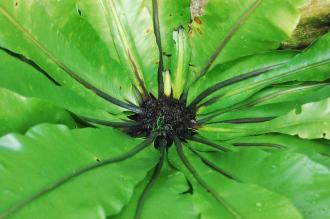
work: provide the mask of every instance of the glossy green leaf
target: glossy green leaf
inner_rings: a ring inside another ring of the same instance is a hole
[[[299,9],[309,4],[310,0],[202,0],[198,14],[188,7],[196,1],[182,0],[54,0],[44,1],[2,0],[0,4],[0,85],[0,175],[0,219],[60,218],[141,219],[197,218],[212,219],[280,219],[329,219],[330,147],[330,84],[330,33],[326,34],[304,51],[279,50],[280,43],[289,37],[299,21]]]
[[[143,211],[142,218],[148,219],[152,219],[156,217],[156,214],[158,219],[174,219],[178,218],[187,219],[191,219],[198,218],[198,214],[195,210],[193,206],[192,198],[190,194],[186,193],[189,189],[185,178],[182,173],[171,170],[163,170],[163,172],[147,198]],[[137,201],[146,183],[141,183],[136,189],[132,198],[129,205],[127,205],[119,215],[109,218],[114,219],[120,219],[133,218]]]
[[[107,29],[106,33],[110,31],[120,60],[124,68],[127,68],[135,85],[142,91],[144,86],[155,93],[155,91],[157,84],[157,71],[158,51],[153,31],[152,14],[147,8],[151,6],[151,1],[142,1],[144,0],[135,1],[133,5],[129,0],[112,1],[101,0],[96,3],[99,7],[101,11],[99,15],[99,22],[105,23],[107,25]],[[104,29],[97,29],[103,34]],[[96,16],[92,14],[88,16]],[[87,12],[89,10],[86,6]],[[143,85],[145,81],[146,85]]]
[[[330,97],[319,102],[308,103],[298,107],[287,114],[279,117],[267,122],[240,124],[222,124],[222,123],[215,125],[213,124],[204,126],[200,130],[200,135],[210,138],[218,140],[234,138],[250,135],[262,134],[272,132],[276,132],[293,135],[297,135],[302,138],[313,139],[317,139],[322,138],[329,139],[330,133]]]
[[[23,133],[32,126],[41,123],[55,123],[64,124],[71,127],[71,128],[75,127],[75,123],[71,117],[68,112],[53,105],[45,101],[40,100],[35,98],[26,98],[21,96],[6,89],[0,88],[0,124],[2,124],[0,128],[0,136],[10,132],[19,132]]]
[[[31,59],[39,65],[54,78],[58,81],[81,95],[86,99],[114,113],[119,112],[120,108],[105,101],[84,87],[69,75],[74,74],[82,78],[92,84],[97,88],[117,98],[121,99],[125,98],[132,99],[131,92],[127,91],[132,89],[130,81],[125,78],[112,78],[113,74],[118,76],[124,72],[123,68],[116,62],[110,58],[103,41],[95,33],[90,25],[80,17],[75,5],[73,1],[63,1],[59,3],[54,0],[45,2],[31,1],[33,2],[18,1],[17,3],[7,0],[0,3],[0,20],[2,28],[0,35],[0,45],[13,51],[26,56]],[[85,42],[93,42],[93,46]],[[62,13],[67,13],[67,16],[62,16]],[[91,50],[91,47],[97,48],[97,50]]]
[[[280,1],[260,0],[250,0],[246,1],[238,0],[228,2],[223,0],[210,0],[205,3],[202,12],[202,16],[195,18],[191,25],[191,34],[190,34],[192,49],[192,64],[197,66],[191,69],[201,75],[205,74],[211,65],[264,51],[278,48],[280,42],[289,37],[291,33],[297,24],[300,16],[296,6],[292,5],[290,1],[284,0]]]
[[[201,92],[214,85],[218,83],[238,76],[246,73],[256,71],[260,69],[266,69],[270,67],[274,66],[275,68],[280,66],[291,60],[297,53],[290,51],[284,51],[282,52],[270,52],[262,54],[253,55],[229,62],[221,65],[217,65],[207,74],[194,83],[189,89],[188,102],[192,102]],[[211,96],[216,96],[219,92],[216,93]]]
[[[188,25],[190,21],[190,0],[182,0],[178,1],[174,0],[152,0],[154,6],[150,10],[153,14],[153,18],[155,18],[157,13],[155,9],[157,6],[158,12],[159,30],[160,42],[162,50],[161,49],[162,54],[161,55],[163,59],[163,66],[164,70],[170,69],[173,64],[171,63],[176,60],[172,56],[176,54],[173,48],[176,48],[175,39],[173,39],[173,31],[174,31],[181,27],[187,32],[188,28]],[[191,55],[185,54],[189,57]]]
[[[197,183],[194,179],[184,168],[175,157],[171,159],[175,159],[175,163],[180,167],[181,171],[186,172],[194,187],[193,194],[195,207],[201,212],[201,218],[214,219],[218,218],[220,214],[224,218],[228,219],[237,218],[272,218],[276,219],[280,217],[291,218],[302,218],[300,212],[294,207],[290,201],[283,196],[277,194],[256,185],[244,183],[238,183],[228,179],[219,173],[212,170],[201,162],[186,149],[186,154],[190,161],[204,180],[231,206],[237,214],[236,216],[232,215],[203,188]]]
[[[258,144],[266,143],[280,146],[284,150],[287,152],[291,152],[303,154],[313,161],[321,164],[329,169],[330,169],[330,158],[329,160],[330,152],[330,147],[326,144],[320,141],[314,140],[301,139],[299,137],[280,134],[266,134],[268,135],[249,136],[231,140],[225,143],[232,145],[236,143],[250,143],[251,145],[250,147],[254,149],[261,148],[257,145],[253,146],[253,144]],[[242,147],[235,147],[239,150],[249,149]],[[272,147],[260,147],[266,149],[272,149]]]
[[[5,136],[0,139],[1,162],[0,199],[0,218],[4,218],[9,208],[20,204],[29,197],[65,176],[74,173],[82,168],[109,158],[119,156],[142,141],[138,139],[133,139],[118,131],[111,129],[93,129],[69,130],[63,126],[42,125],[33,128],[25,136],[14,134]],[[81,175],[77,176],[59,187],[55,187],[51,191],[36,199],[30,200],[28,204],[12,213],[10,218],[103,218],[107,215],[113,215],[119,213],[123,207],[129,200],[133,193],[134,188],[146,175],[155,164],[158,157],[157,153],[151,148],[144,151],[132,158],[119,164],[105,165],[88,171]]]
[[[110,27],[110,21],[107,16],[107,12],[104,6],[104,1],[79,0],[73,0],[71,4],[75,4],[76,13],[82,18],[80,19],[86,20],[92,28],[91,30],[95,31],[96,35],[100,38],[100,40],[104,42],[103,46],[105,46],[108,53],[111,58],[119,62],[119,58],[111,32]],[[129,75],[122,75],[123,77],[127,77]]]
[[[159,20],[160,24],[160,28],[162,43],[162,48],[165,55],[172,54],[172,49],[174,41],[173,40],[173,31],[177,29],[181,26],[187,31],[188,25],[190,21],[190,0],[183,0],[179,1],[173,0],[158,0]],[[172,59],[174,58],[169,58]]]
[[[186,33],[182,28],[178,28],[177,30],[173,32],[173,38],[175,42],[175,46],[173,50],[172,56],[171,77],[173,93],[174,98],[179,99],[184,90],[189,79],[189,75],[188,71],[190,59],[191,51],[189,43],[187,37]]]
[[[89,99],[86,99],[86,96],[76,93],[65,87],[58,86],[51,81],[44,75],[31,66],[23,62],[21,62],[2,51],[0,51],[0,57],[2,61],[0,64],[0,86],[13,91],[21,95],[28,97],[34,97],[45,100],[59,107],[64,108],[79,115],[90,117],[112,120],[119,120],[108,114],[107,110],[101,107],[97,104]]]
[[[213,112],[222,108],[227,107],[244,100],[263,88],[275,83],[281,83],[291,81],[322,81],[329,78],[330,58],[329,54],[330,42],[330,34],[326,34],[320,39],[302,53],[297,55],[285,64],[276,67],[270,71],[265,71],[258,75],[239,82],[218,91],[212,94],[214,96],[220,96],[220,98],[214,103],[203,110],[203,113]],[[244,70],[243,67],[237,75],[243,75],[244,73],[255,72],[263,68],[254,67],[252,70],[248,69]],[[214,80],[214,78],[209,81],[214,84],[222,79]]]
[[[270,87],[259,92],[254,95],[250,98],[238,104],[218,112],[213,115],[205,115],[204,119],[211,118],[207,123],[220,122],[224,122],[237,119],[244,118],[258,118],[277,117],[285,114],[289,112],[297,107],[306,103],[320,101],[330,96],[330,85],[326,83],[315,83],[310,84],[286,85],[281,85]]]
[[[330,182],[330,174],[329,169],[318,163],[313,161],[304,155],[296,153],[289,153],[284,150],[278,151],[271,153],[259,150],[252,150],[246,149],[239,152],[222,155],[211,154],[207,157],[226,170],[231,172],[238,176],[243,182],[254,183],[289,198],[300,211],[305,219],[320,219],[327,218],[330,216],[329,201],[329,191],[328,186]]]

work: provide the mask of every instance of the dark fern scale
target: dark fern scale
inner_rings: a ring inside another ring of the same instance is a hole
[[[139,126],[131,127],[127,128],[127,133],[135,137],[140,136],[147,136],[153,133],[158,133],[159,135],[156,139],[154,146],[158,149],[160,149],[161,142],[161,138],[165,138],[163,139],[166,140],[166,147],[170,147],[173,143],[175,136],[183,140],[184,140],[193,136],[197,127],[196,118],[194,110],[189,109],[181,102],[170,97],[164,96],[158,99],[153,98],[146,100],[141,106],[142,112],[129,117],[133,120],[139,123]]]
[[[214,100],[212,99],[203,103],[202,102],[213,93],[225,87],[265,73],[278,66],[270,66],[240,75],[218,83],[211,87],[201,92],[189,105],[186,104],[187,90],[182,95],[180,100],[175,99],[170,95],[165,95],[164,89],[163,70],[163,55],[161,43],[157,0],[152,0],[153,6],[153,16],[154,32],[159,51],[158,84],[158,97],[156,98],[145,89],[140,94],[143,100],[139,106],[119,100],[99,89],[82,78],[63,63],[56,63],[64,72],[83,86],[109,102],[132,112],[127,121],[119,122],[113,122],[79,116],[72,113],[77,122],[83,124],[90,126],[96,124],[108,126],[120,129],[132,136],[137,137],[145,137],[144,141],[125,153],[117,157],[105,159],[92,164],[62,178],[51,184],[7,210],[5,214],[0,215],[1,219],[6,218],[47,193],[61,186],[72,179],[94,169],[107,165],[120,162],[129,159],[148,147],[153,143],[155,147],[160,153],[160,158],[158,163],[154,168],[153,173],[141,195],[138,202],[134,218],[136,219],[140,218],[147,195],[159,176],[167,156],[167,149],[174,144],[178,155],[183,164],[201,186],[215,198],[219,203],[225,207],[234,218],[241,218],[241,216],[203,179],[186,157],[182,147],[185,146],[203,162],[207,166],[213,170],[233,180],[239,182],[238,178],[222,169],[220,167],[208,160],[199,152],[192,147],[187,140],[197,142],[222,152],[227,152],[229,149],[218,144],[198,136],[198,127],[208,123],[209,120],[222,113],[239,109],[240,105],[232,107],[227,111],[223,111],[206,117],[199,121],[196,120],[196,113],[199,107],[210,105]],[[256,8],[260,4],[260,0],[256,0],[246,11],[240,18],[219,45],[199,74],[197,80],[207,72],[212,64],[235,33],[246,19]],[[22,55],[14,52],[4,47],[0,47],[1,50],[23,62],[30,65],[43,74],[55,84],[60,87],[62,85],[54,79],[44,70],[33,61]],[[260,122],[269,120],[273,118],[240,118],[242,119],[223,121],[229,123],[239,123]],[[283,146],[266,143],[246,143],[243,142],[232,145],[235,146],[244,147],[255,146],[279,148]],[[144,84],[141,85],[145,88]]]

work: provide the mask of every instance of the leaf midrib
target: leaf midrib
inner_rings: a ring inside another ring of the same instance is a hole
[[[132,110],[134,112],[139,112],[140,110],[139,108],[133,105],[124,102],[108,94],[94,86],[78,75],[76,73],[63,63],[50,52],[28,31],[20,24],[2,7],[0,7],[0,14],[3,14],[16,28],[22,32],[25,37],[32,42],[35,46],[41,50],[43,54],[47,57],[70,77],[75,80],[79,84],[91,91],[99,97],[108,101],[120,107]]]
[[[224,97],[230,97],[237,94],[255,89],[256,87],[265,85],[277,80],[302,71],[311,69],[326,64],[330,63],[330,58],[328,58],[315,63],[312,63],[309,65],[298,68],[291,71],[285,72],[281,74],[265,79],[264,79],[249,86],[232,90],[227,93],[222,96]]]
[[[4,212],[0,212],[0,219],[5,219],[9,217],[41,197],[48,193],[53,191],[67,183],[88,172],[93,171],[99,168],[108,166],[108,165],[124,161],[139,153],[147,147],[154,141],[157,136],[156,134],[152,133],[148,138],[126,152],[112,158],[105,159],[101,161],[94,163],[86,164],[82,167],[73,169],[72,172],[65,175],[59,178],[52,183],[44,186],[40,189],[31,194],[26,198],[17,201],[17,203],[10,207],[6,210]]]
[[[293,88],[286,90],[277,92],[260,98],[253,101],[252,101],[244,106],[245,107],[250,106],[254,106],[258,104],[262,103],[273,98],[274,98],[297,91],[301,91],[313,88],[325,86],[323,85],[330,85],[326,83],[321,83],[319,84],[309,85],[298,87]]]
[[[211,66],[218,57],[219,55],[230,41],[234,35],[238,32],[241,27],[248,19],[253,13],[261,3],[264,0],[255,0],[240,16],[238,19],[230,29],[228,33],[226,34],[224,38],[216,48],[215,50],[207,61],[206,63],[200,71],[198,75],[198,80],[201,76],[205,75]]]
[[[146,90],[144,83],[143,72],[141,68],[133,55],[131,46],[128,39],[127,39],[125,31],[119,18],[119,16],[116,8],[112,0],[107,1],[109,2],[110,11],[106,10],[106,7],[104,3],[104,0],[98,0],[100,3],[108,19],[107,19],[107,23],[109,26],[109,24],[108,20],[110,20],[111,17],[110,13],[112,13],[115,25],[117,30],[119,34],[119,37],[125,51],[127,57],[126,57],[129,62],[131,69],[133,72],[140,88],[145,94]],[[109,27],[108,27],[112,33],[110,26]]]
[[[266,122],[263,124],[261,124],[261,127],[249,127],[248,129],[244,129],[235,127],[223,127],[205,126],[204,128],[200,128],[203,130],[213,132],[221,132],[240,133],[247,133],[247,135],[250,131],[254,132],[258,132],[254,134],[260,134],[268,132],[280,132],[280,129],[286,129],[290,128],[304,125],[309,124],[313,124],[317,123],[318,124],[323,123],[326,121],[319,119],[309,119],[300,124],[299,121],[287,122],[286,125],[278,126],[267,128],[266,132],[265,129],[265,124],[270,122]],[[328,123],[330,122],[325,122]],[[234,126],[236,125],[235,123]]]

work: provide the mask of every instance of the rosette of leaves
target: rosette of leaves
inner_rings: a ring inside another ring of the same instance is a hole
[[[0,218],[34,219],[39,218],[100,218],[104,219],[137,218],[206,218],[250,218],[323,219],[330,218],[330,144],[330,35],[326,34],[304,51],[278,51],[280,43],[289,37],[299,21],[299,8],[309,2],[302,0],[206,0],[199,16],[191,15],[188,0],[50,0],[46,1],[26,0],[1,0],[0,5],[0,122]]]

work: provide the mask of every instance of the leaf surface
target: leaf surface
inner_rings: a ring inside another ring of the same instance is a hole
[[[190,194],[185,192],[189,190],[185,177],[183,173],[167,169],[164,169],[161,175],[147,197],[142,213],[142,218],[149,219],[153,219],[157,214],[157,218],[162,219],[174,219],[178,218],[187,219],[193,219],[198,218],[198,213],[194,208],[192,198]],[[131,200],[129,205],[127,205],[119,215],[109,218],[114,219],[120,219],[133,218],[135,210],[136,204],[141,193],[145,185],[146,180],[137,187]]]
[[[79,115],[90,117],[112,120],[119,120],[109,114],[106,109],[82,95],[73,91],[67,87],[59,86],[47,78],[48,77],[31,66],[12,57],[0,50],[0,57],[2,61],[0,64],[0,86],[26,97],[33,97],[47,101],[61,108],[64,108]]]
[[[221,0],[211,0],[204,3],[202,10],[202,16],[195,17],[191,25],[191,36],[190,34],[192,49],[192,64],[196,66],[191,70],[199,73],[196,74],[205,74],[212,64],[216,64],[235,59],[241,57],[277,48],[280,42],[289,37],[297,24],[300,16],[296,6],[292,5],[290,1],[250,0],[246,1],[242,0],[227,1]]]
[[[243,150],[239,153],[230,153],[223,156],[209,156],[209,158],[216,162],[226,170],[236,174],[244,182],[254,183],[270,190],[278,193],[290,199],[303,215],[304,218],[311,219],[321,219],[330,217],[329,200],[329,191],[328,187],[330,180],[330,174],[329,169],[322,165],[309,159],[306,155],[295,153],[289,153],[284,150],[280,152],[270,153],[260,150]]]
[[[89,86],[83,85],[83,82],[91,84],[96,88],[120,100],[133,99],[131,95],[132,83],[129,78],[125,77],[125,70],[114,60],[110,56],[103,41],[100,38],[93,30],[89,23],[82,19],[73,1],[62,1],[60,2],[53,0],[45,2],[33,1],[28,2],[22,1],[16,3],[8,0],[6,0],[0,3],[0,20],[3,31],[0,34],[0,45],[14,52],[21,54],[34,61],[52,77],[60,83],[80,94],[86,99],[113,113],[118,113],[120,108],[108,102],[96,95],[94,89],[85,89]],[[64,12],[68,16],[61,16]],[[90,41],[92,44],[85,43]]]
[[[64,124],[72,128],[75,127],[75,122],[71,117],[68,112],[49,103],[35,98],[26,98],[6,89],[0,88],[0,124],[2,124],[0,128],[0,136],[10,132],[18,132],[23,133],[32,126],[41,123],[47,123]]]
[[[277,117],[285,114],[302,105],[307,103],[320,101],[330,96],[330,85],[326,83],[306,83],[308,84],[280,85],[274,86],[264,89],[257,93],[247,100],[232,106],[233,107],[226,108],[216,113],[204,116],[204,118],[211,118],[207,123],[222,122],[243,118]]]
[[[270,121],[257,123],[235,124],[213,124],[207,125],[201,128],[199,133],[203,136],[218,140],[235,138],[250,135],[263,134],[265,133],[276,132],[293,135],[297,135],[302,138],[313,139],[329,139],[330,133],[330,97],[321,101],[309,103],[299,106],[295,109],[284,115],[276,118]]]
[[[113,157],[120,155],[139,143],[141,143],[141,139],[133,139],[118,131],[109,128],[68,130],[65,126],[41,125],[33,128],[24,136],[16,134],[7,135],[1,138],[0,142],[1,160],[0,170],[1,174],[0,189],[0,218],[4,217],[10,207],[15,206],[42,189],[67,175],[74,173],[83,167]],[[135,186],[142,180],[157,161],[158,156],[154,149],[150,148],[131,158],[118,164],[106,165],[88,171],[53,189],[37,199],[30,200],[27,205],[13,213],[11,218],[97,218],[105,218],[105,215],[113,215],[119,213],[125,204],[130,200]]]
[[[228,68],[228,72],[223,72],[225,73],[218,72],[220,76],[216,75],[210,78],[210,83],[216,84],[218,82],[223,82],[230,79],[235,75],[242,76],[253,73],[259,73],[251,77],[246,78],[243,80],[234,80],[235,83],[229,85],[213,93],[207,98],[211,98],[217,96],[219,97],[213,104],[204,109],[202,113],[214,112],[218,110],[232,105],[245,100],[253,95],[253,94],[262,89],[273,84],[282,83],[292,81],[322,81],[329,78],[330,60],[329,52],[330,44],[330,34],[326,34],[303,52],[286,61],[283,62],[283,65],[276,65],[272,64],[268,65],[272,69],[264,71],[264,67],[257,67],[266,63],[261,59],[258,60],[258,55],[245,59],[248,63],[241,62],[242,65],[235,66],[236,72],[232,72],[232,68]],[[246,69],[242,67],[246,65]],[[252,69],[248,69],[251,65]],[[233,76],[228,77],[228,75],[233,75]],[[225,80],[222,77],[225,76]]]
[[[228,219],[237,218],[249,218],[253,219],[260,218],[272,218],[276,219],[280,217],[291,218],[302,218],[300,213],[292,204],[289,200],[282,196],[272,192],[257,185],[244,183],[238,183],[227,178],[208,167],[200,161],[187,150],[186,151],[186,155],[197,171],[200,176],[221,196],[223,197],[224,201],[231,205],[233,209],[237,212],[238,217],[235,217],[231,214],[218,202],[211,196],[209,192],[205,191],[184,168],[178,159],[173,156],[172,158],[177,166],[188,176],[193,186],[193,191],[194,203],[196,207],[201,213],[201,218],[214,219],[218,218],[220,214],[224,218]]]

